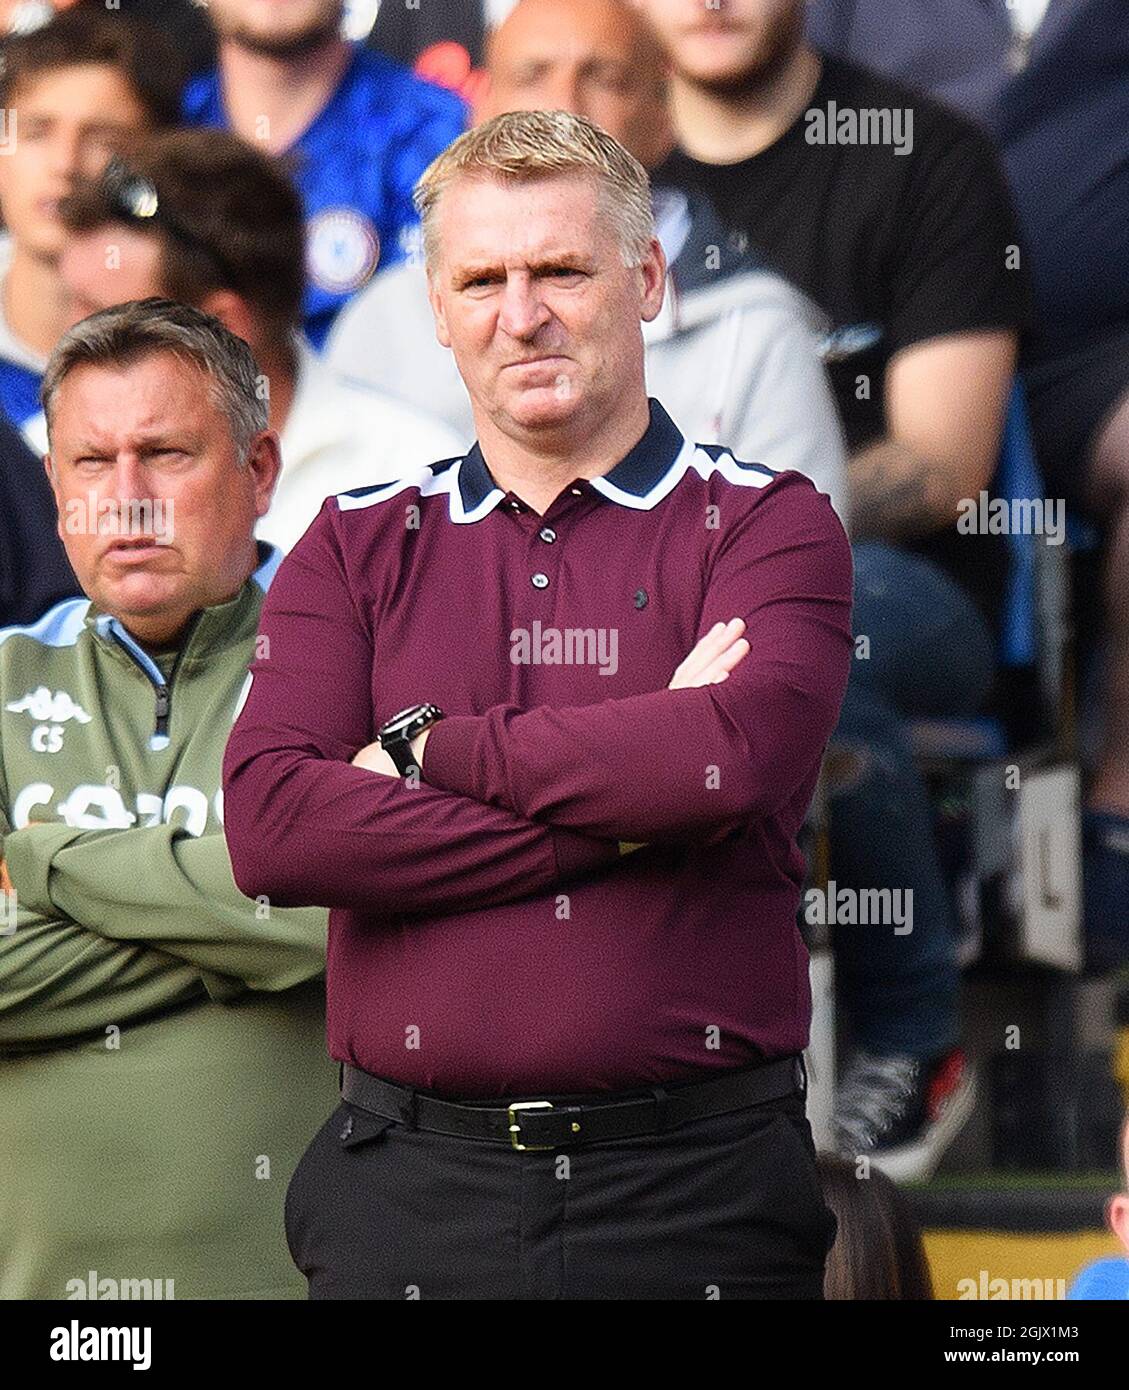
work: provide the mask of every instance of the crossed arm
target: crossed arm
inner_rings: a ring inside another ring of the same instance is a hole
[[[226,1001],[250,989],[276,991],[316,977],[324,970],[326,913],[281,911],[245,899],[235,887],[222,835],[218,832],[197,838],[173,826],[83,832],[62,824],[35,824],[10,832],[0,815],[5,883],[5,932],[0,935],[0,1046],[46,1045],[125,1023],[204,996]]]
[[[225,755],[226,825],[236,882],[244,892],[288,903],[316,902],[381,915],[454,912],[528,895],[575,875],[617,862],[621,844],[710,840],[752,817],[785,806],[812,774],[836,720],[850,659],[850,555],[844,533],[828,502],[796,475],[771,487],[726,536],[714,558],[695,648],[666,689],[579,707],[522,709],[506,706],[444,720],[428,732],[421,786],[407,787],[372,746],[370,690],[374,639],[354,605],[332,511],[324,511],[273,582],[261,622],[270,636],[271,658],[254,663],[252,686]],[[334,699],[323,698],[326,668],[335,672]],[[422,693],[442,703],[443,691]]]
[[[20,909],[14,931],[0,936],[0,1051],[48,1046],[138,1020],[159,1011],[208,996],[209,983],[219,998],[222,980],[205,981],[198,969],[162,951],[140,945],[109,940],[70,920],[46,919]]]
[[[704,686],[721,684],[750,652],[750,644],[745,636],[746,624],[742,618],[733,618],[727,622],[719,621],[700,639],[677,669],[667,686],[668,690],[700,688]],[[393,761],[378,740],[363,747],[351,761],[354,766],[366,768],[381,776],[399,778],[400,774]],[[412,741],[412,751],[418,766],[423,769],[426,745],[432,729],[426,729]],[[642,847],[642,843],[620,841],[621,853]]]

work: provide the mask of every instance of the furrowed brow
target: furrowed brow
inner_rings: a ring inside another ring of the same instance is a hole
[[[483,262],[459,265],[452,268],[451,274],[452,282],[459,286],[467,284],[476,279],[488,276],[505,274],[504,266],[499,262]]]

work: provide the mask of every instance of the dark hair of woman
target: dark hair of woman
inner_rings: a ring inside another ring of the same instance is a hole
[[[825,1201],[838,1220],[838,1234],[827,1259],[824,1289],[827,1300],[928,1300],[934,1297],[920,1232],[906,1195],[887,1177],[871,1165],[865,1178],[858,1176],[855,1162],[820,1154],[818,1164]]]

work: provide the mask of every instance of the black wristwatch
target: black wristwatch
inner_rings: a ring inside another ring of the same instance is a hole
[[[403,710],[381,725],[378,731],[378,738],[382,747],[390,756],[401,774],[405,777],[420,772],[411,749],[411,741],[425,730],[443,718],[443,712],[436,704],[426,703],[411,706]]]

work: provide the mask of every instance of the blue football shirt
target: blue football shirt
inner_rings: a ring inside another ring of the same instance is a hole
[[[42,373],[20,363],[0,358],[0,411],[17,427],[22,428],[28,420],[40,413],[39,393],[42,382]]]
[[[455,94],[423,80],[373,50],[355,44],[352,58],[330,100],[286,153],[305,206],[307,221],[307,286],[303,321],[308,339],[320,350],[337,312],[377,271],[401,260],[413,248],[418,220],[411,199],[413,186],[429,163],[466,128],[467,108]],[[229,127],[218,69],[191,80],[184,95],[184,117],[192,125]]]

